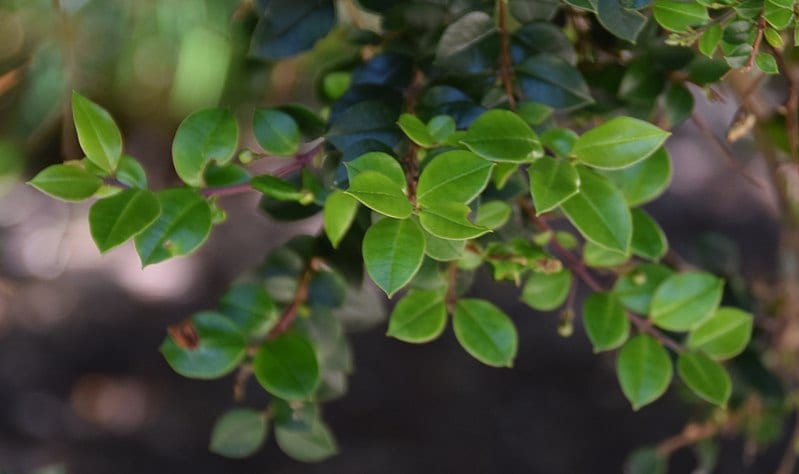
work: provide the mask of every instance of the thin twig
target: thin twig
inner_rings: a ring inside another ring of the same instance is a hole
[[[445,301],[446,306],[449,313],[453,313],[455,305],[457,304],[457,280],[458,270],[457,261],[451,261],[448,267],[448,286]]]
[[[498,4],[498,24],[501,44],[500,45],[500,79],[503,86],[510,110],[515,110],[516,106],[513,83],[513,69],[510,50],[510,36],[507,25],[507,13],[506,0],[497,0]]]
[[[778,66],[788,83],[788,97],[785,103],[786,123],[786,130],[788,142],[791,149],[790,152],[793,162],[799,163],[799,82],[790,69],[782,53],[772,46],[768,45],[777,62]]]
[[[753,66],[760,47],[761,42],[764,35],[764,31],[766,27],[766,21],[764,16],[761,16],[758,22],[757,30],[755,39],[752,46],[752,50],[745,66],[745,70],[750,70]]]
[[[307,301],[308,295],[308,289],[312,275],[324,265],[317,257],[311,259],[307,267],[303,272],[299,279],[293,300],[289,304],[284,310],[275,326],[268,334],[267,339],[273,339],[277,337],[288,330],[298,314],[299,308]]]

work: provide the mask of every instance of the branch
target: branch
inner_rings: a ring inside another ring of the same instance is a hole
[[[510,46],[510,38],[507,26],[507,11],[506,0],[497,0],[498,4],[498,24],[501,44],[500,47],[500,79],[502,84],[511,110],[515,110],[516,106],[516,100],[514,95],[513,80],[514,73],[511,59]]]
[[[267,339],[274,339],[288,330],[293,322],[296,318],[299,308],[307,301],[309,284],[314,272],[318,271],[323,265],[320,259],[314,256],[310,261],[307,267],[300,276],[293,300],[289,304],[284,310],[275,326],[268,335]]]
[[[786,123],[786,128],[787,138],[789,142],[791,158],[794,162],[799,163],[799,83],[796,78],[792,73],[783,55],[774,46],[768,45],[775,58],[779,67],[788,83],[788,97],[785,103]]]
[[[759,51],[760,46],[764,33],[766,26],[766,21],[764,15],[759,18],[757,29],[756,36],[752,46],[752,50],[745,66],[745,70],[748,71],[753,67],[756,57]]]

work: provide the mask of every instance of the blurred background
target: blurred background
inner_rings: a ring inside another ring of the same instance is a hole
[[[144,163],[154,189],[176,184],[170,156],[171,137],[182,118],[200,108],[224,103],[246,117],[254,106],[295,101],[312,104],[321,69],[354,54],[336,31],[311,53],[272,65],[246,59],[250,23],[240,15],[238,0],[0,0],[0,473],[70,473],[435,472],[617,473],[627,453],[641,445],[654,443],[681,430],[688,416],[677,391],[638,413],[632,412],[616,383],[612,355],[595,356],[579,327],[569,340],[557,336],[557,317],[532,311],[518,302],[519,290],[481,275],[473,291],[495,301],[512,315],[520,331],[520,353],[513,371],[482,366],[460,349],[451,331],[434,343],[415,347],[385,337],[385,322],[352,335],[356,369],[348,396],[326,405],[325,415],[337,436],[342,454],[316,466],[292,462],[271,443],[254,458],[233,462],[207,452],[208,438],[214,419],[232,404],[232,376],[211,382],[184,379],[171,371],[157,350],[168,326],[199,310],[212,307],[232,280],[261,261],[265,254],[299,232],[316,232],[320,222],[313,218],[293,224],[275,223],[257,209],[257,195],[226,197],[220,203],[230,214],[199,253],[143,269],[130,243],[102,257],[91,242],[87,222],[88,204],[66,204],[51,199],[20,183],[51,163],[81,158],[70,117],[68,98],[74,88],[107,107],[122,126],[126,151]],[[669,193],[647,208],[662,224],[673,245],[686,259],[741,281],[767,282],[774,265],[776,242],[775,205],[770,189],[750,184],[696,127],[685,125],[669,143],[676,173]],[[752,463],[744,463],[742,443],[732,439],[721,444],[719,473],[770,472],[784,447],[779,443]],[[737,110],[732,98],[711,105],[697,92],[697,110],[720,136]],[[743,144],[735,149],[737,164],[753,177],[765,177],[753,150]],[[683,451],[672,465],[672,472],[689,472],[692,455]]]

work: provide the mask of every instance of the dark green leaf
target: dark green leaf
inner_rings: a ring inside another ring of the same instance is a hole
[[[510,318],[497,307],[485,300],[473,299],[460,299],[456,307],[453,319],[453,325],[456,337],[465,350],[482,363],[497,367],[512,367],[517,351],[518,336],[514,325]]]
[[[221,165],[228,163],[234,155],[238,144],[238,125],[231,111],[226,109],[209,109],[193,113],[182,122],[175,135],[172,146],[173,164],[178,175],[186,184],[197,187],[205,185],[203,178],[206,167],[212,160]]]
[[[157,220],[136,238],[136,248],[144,266],[160,262],[175,256],[187,255],[197,249],[207,238],[210,232],[212,222],[211,210],[207,200],[194,191],[186,188],[178,188],[161,191],[156,195],[161,205],[161,214]]]
[[[638,36],[646,22],[646,17],[637,11],[625,8],[618,0],[590,0],[595,7],[598,20],[603,27],[616,36],[632,43],[635,43]]]
[[[643,264],[618,278],[614,287],[614,291],[625,306],[634,312],[640,314],[649,314],[651,299],[654,293],[661,283],[669,277],[673,272],[665,266],[654,264]]]
[[[440,293],[433,291],[410,291],[395,307],[391,314],[387,335],[411,343],[423,343],[436,339],[445,329],[447,312],[443,297]]]
[[[186,377],[201,379],[212,379],[221,377],[235,369],[245,357],[246,344],[245,337],[231,320],[218,313],[205,311],[192,316],[191,325],[192,331],[197,335],[197,342],[195,347],[187,347],[183,344],[179,345],[169,335],[159,348],[161,352],[173,370]]]
[[[108,111],[73,90],[72,97],[72,111],[79,142],[88,160],[104,171],[110,174],[115,171],[122,154],[122,137],[119,129]]]
[[[424,257],[425,245],[424,235],[418,224],[412,219],[399,220],[384,218],[371,226],[364,237],[363,244],[363,256],[367,271],[375,283],[390,297],[409,282],[420,268]]]
[[[97,201],[89,210],[89,220],[91,235],[99,250],[103,253],[123,243],[140,233],[158,218],[161,208],[155,195],[149,191],[140,189],[124,190],[113,196]]]
[[[564,59],[547,54],[538,54],[527,59],[516,68],[518,76],[519,85],[527,99],[559,109],[570,110],[594,103],[587,85],[581,73]]]
[[[440,59],[460,53],[476,45],[482,40],[493,33],[495,30],[494,22],[488,14],[480,11],[473,11],[466,14],[448,26],[442,35],[436,50],[436,59]]]
[[[300,131],[297,124],[291,115],[276,109],[262,108],[255,110],[253,117],[253,133],[260,146],[268,153],[280,156],[293,156],[299,151]]]
[[[675,83],[669,86],[665,96],[665,103],[664,105],[667,119],[671,128],[676,127],[690,117],[693,110],[694,104],[693,96],[690,92],[684,85]]]
[[[67,201],[80,201],[92,197],[95,192],[99,190],[103,183],[102,180],[93,174],[76,166],[64,165],[51,165],[40,172],[27,183],[43,192],[55,198]]]
[[[332,29],[336,20],[334,1],[330,0],[270,0],[252,35],[250,54],[262,59],[270,61],[292,56],[310,49]]]
[[[288,400],[310,400],[319,384],[320,377],[318,361],[313,345],[304,337],[294,332],[287,332],[276,338],[265,342],[258,351],[253,360],[253,369],[257,380],[270,394]]]
[[[237,324],[245,334],[255,336],[266,335],[277,322],[279,315],[275,304],[263,285],[252,283],[235,285],[223,295],[219,302],[220,311],[222,312]]]
[[[275,437],[278,445],[282,451],[292,458],[302,462],[320,462],[337,453],[338,449],[333,434],[321,418],[315,405],[306,405],[295,412],[286,419],[276,419],[275,430]]]
[[[624,344],[629,336],[630,324],[620,301],[613,293],[594,293],[585,300],[583,307],[583,320],[586,333],[592,344],[595,352],[605,351],[614,349]]]
[[[263,413],[247,408],[236,408],[228,411],[218,418],[213,428],[209,448],[211,452],[231,458],[246,458],[255,453],[263,444],[266,438],[268,430],[267,420]]]
[[[671,162],[666,149],[662,147],[649,157],[627,168],[603,172],[604,175],[611,179],[621,192],[629,206],[637,206],[651,201],[656,198],[668,187],[672,174]]]
[[[570,290],[572,286],[572,274],[566,268],[554,273],[547,273],[533,272],[528,279],[523,288],[521,299],[524,303],[533,308],[542,311],[548,311],[553,310],[559,307],[565,302]]]
[[[732,385],[729,375],[721,365],[704,355],[696,353],[681,353],[678,358],[677,367],[679,376],[696,395],[703,399],[725,408],[731,393]]]
[[[661,259],[666,253],[668,249],[668,244],[665,235],[660,227],[645,211],[636,208],[631,210],[633,226],[633,232],[631,244],[631,249],[634,254],[650,260],[657,261]]]
[[[570,154],[572,149],[578,138],[578,135],[573,131],[569,129],[557,128],[551,128],[542,134],[540,138],[543,145],[557,156],[560,157],[568,157]]]
[[[658,288],[652,298],[649,314],[654,324],[664,329],[675,331],[684,331],[694,329],[711,316],[718,307],[722,295],[723,281],[710,274],[694,272],[673,275],[666,279]]]
[[[617,361],[617,373],[623,393],[631,403],[635,411],[654,401],[665,393],[673,375],[673,369],[671,361],[667,352],[653,337],[646,334],[641,334],[629,340],[619,351]]]

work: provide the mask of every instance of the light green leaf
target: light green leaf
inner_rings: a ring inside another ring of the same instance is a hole
[[[456,202],[443,202],[436,207],[429,207],[423,208],[419,215],[419,221],[423,228],[434,236],[444,239],[457,240],[463,240],[475,238],[491,231],[487,228],[472,224],[467,218],[470,210],[467,205]]]
[[[562,110],[573,110],[590,104],[594,102],[587,84],[579,70],[563,58],[549,54],[538,54],[528,58],[516,67],[517,77],[520,87],[528,99],[540,103]]]
[[[393,181],[384,175],[374,171],[363,171],[351,180],[349,188],[345,192],[359,201],[366,206],[386,216],[402,219],[409,217],[413,209],[411,204],[400,187]]]
[[[683,353],[678,356],[677,367],[679,376],[696,395],[705,400],[725,408],[730,396],[732,388],[732,384],[729,375],[723,366],[702,354],[696,353]]]
[[[577,194],[580,186],[580,178],[576,168],[566,160],[544,156],[531,164],[528,171],[530,178],[530,188],[536,211],[540,214],[551,211],[573,196]]]
[[[481,362],[488,365],[498,367],[512,367],[517,351],[518,338],[515,326],[510,318],[498,308],[487,301],[478,299],[461,299],[457,304],[453,319],[454,332],[458,341],[467,352]]]
[[[565,157],[569,156],[574,145],[579,137],[573,130],[560,128],[550,128],[539,137],[543,146],[552,151],[557,157]]]
[[[434,157],[423,170],[419,178],[417,188],[417,199],[420,204],[434,206],[444,202],[453,202],[468,203],[484,190],[488,182],[494,164],[472,153],[466,151],[456,150],[443,153]]]
[[[630,259],[630,255],[603,247],[588,240],[583,247],[583,261],[589,266],[596,268],[607,268],[616,267],[624,264]]]
[[[176,188],[162,191],[157,194],[162,210],[160,217],[142,233],[136,239],[136,248],[144,266],[160,262],[175,256],[187,255],[197,249],[207,238],[210,232],[212,221],[211,208],[207,201],[195,191],[185,188]]]
[[[665,266],[654,264],[642,264],[631,271],[619,277],[616,282],[613,290],[619,298],[622,303],[633,312],[644,315],[649,313],[652,296],[661,283],[674,273]]]
[[[416,144],[424,148],[429,148],[434,144],[434,140],[427,128],[427,126],[417,117],[415,115],[404,113],[399,117],[398,124],[404,133]]]
[[[529,306],[537,310],[544,311],[550,311],[559,307],[565,302],[571,288],[573,279],[570,271],[566,269],[562,269],[554,273],[548,273],[532,272],[525,284],[522,291],[521,300]]]
[[[193,113],[182,122],[175,135],[172,146],[173,164],[178,175],[186,184],[196,187],[204,186],[204,173],[208,164],[213,161],[220,165],[228,164],[236,152],[238,141],[238,125],[231,111],[226,109],[208,109]]]
[[[488,160],[500,162],[527,162],[539,157],[543,156],[543,149],[537,136],[524,120],[514,113],[506,110],[493,109],[484,113],[475,120],[469,128],[465,137],[461,142],[478,155]]]
[[[625,343],[629,336],[630,324],[620,301],[614,293],[594,293],[585,300],[583,307],[583,320],[586,333],[594,348],[595,353],[614,349]]]
[[[148,189],[148,181],[145,170],[137,160],[128,155],[122,155],[119,162],[115,175],[117,180],[128,187],[144,189]]]
[[[407,185],[405,173],[397,160],[390,155],[380,152],[371,152],[360,156],[354,160],[344,163],[347,169],[348,179],[351,183],[358,174],[367,171],[372,171],[382,174],[390,179],[405,192]]]
[[[779,74],[779,68],[775,59],[771,54],[762,52],[757,54],[755,61],[756,66],[765,74]]]
[[[91,235],[99,250],[103,253],[123,243],[140,233],[158,218],[161,208],[155,195],[149,191],[138,189],[128,189],[120,192],[113,196],[97,201],[89,210],[89,220]]]
[[[67,201],[80,201],[92,197],[100,188],[103,184],[102,180],[93,174],[76,166],[58,164],[49,166],[40,172],[27,183],[45,193],[55,198]]]
[[[418,271],[424,258],[425,244],[424,234],[418,224],[412,219],[400,220],[385,218],[372,225],[366,233],[363,242],[363,253],[366,269],[373,281],[390,297],[409,282]]]
[[[323,224],[325,232],[334,248],[337,248],[340,242],[346,234],[350,227],[355,217],[358,207],[358,201],[352,197],[340,191],[335,191],[326,199],[323,211]]]
[[[429,134],[435,143],[442,143],[448,139],[456,130],[456,124],[453,118],[447,115],[440,115],[434,117],[427,123],[426,127]]]
[[[108,111],[73,90],[72,99],[72,111],[79,142],[88,160],[107,173],[112,174],[116,169],[122,153],[122,137],[119,129]]]
[[[594,167],[604,169],[614,169],[625,168],[650,156],[659,148],[670,134],[663,130],[647,122],[629,117],[616,117],[586,132],[578,138],[572,150],[572,155],[582,162]]]
[[[220,311],[237,324],[246,335],[256,336],[265,336],[277,322],[279,314],[275,304],[263,285],[252,283],[234,285],[223,295],[219,302]]]
[[[236,408],[228,411],[218,418],[213,428],[209,448],[211,452],[230,458],[245,458],[251,456],[264,444],[268,431],[268,426],[266,418],[263,413],[247,408]]]
[[[698,47],[701,53],[712,58],[717,47],[721,40],[722,34],[722,27],[718,24],[714,24],[707,28],[703,33],[698,42]]]
[[[666,330],[683,331],[694,329],[711,316],[718,307],[722,295],[723,281],[708,273],[692,272],[672,275],[661,284],[653,295],[649,314],[654,324]]]
[[[445,328],[447,312],[444,300],[441,294],[435,291],[411,291],[396,305],[390,317],[387,335],[411,343],[422,343],[431,341],[439,337]]]
[[[622,195],[609,180],[584,167],[577,167],[580,179],[580,191],[575,195],[564,202],[561,207],[570,221],[580,232],[587,239],[597,244],[626,254],[630,246],[632,235],[632,220],[631,215]]]
[[[633,231],[631,245],[631,249],[634,254],[650,260],[657,261],[661,259],[666,253],[668,249],[668,243],[664,233],[656,221],[649,216],[645,211],[636,208],[631,210],[633,226]]]
[[[311,400],[320,381],[319,366],[314,348],[310,341],[303,336],[293,332],[287,332],[276,338],[265,342],[258,351],[253,360],[253,369],[256,378],[266,391],[275,396],[287,400]]]
[[[512,213],[511,207],[503,201],[495,200],[482,203],[478,208],[475,220],[475,224],[478,226],[490,229],[496,229],[502,227],[508,220]]]
[[[275,428],[275,436],[277,444],[284,453],[296,460],[307,463],[314,462],[320,462],[336,454],[338,450],[335,439],[329,428],[321,418],[315,405],[306,405],[295,413],[289,420],[276,419]],[[311,414],[299,416],[295,415],[302,410]],[[310,406],[314,410],[304,410]]]
[[[691,26],[703,25],[709,21],[709,16],[706,7],[696,2],[687,2],[676,0],[655,0],[652,7],[655,19],[662,27],[668,30],[676,32],[682,32],[687,31]]]
[[[617,361],[617,373],[623,393],[636,411],[642,407],[654,401],[665,393],[673,375],[673,367],[667,351],[651,336],[645,334],[641,334],[629,340],[619,351]]]
[[[275,176],[269,175],[260,175],[252,178],[250,184],[253,189],[265,195],[277,200],[284,201],[301,201],[309,196],[309,192],[301,189],[296,185]]]
[[[458,260],[464,255],[466,240],[452,240],[442,239],[434,236],[428,232],[424,232],[425,236],[425,253],[434,260],[441,261],[447,261]]]
[[[603,172],[618,188],[622,193],[629,206],[638,206],[654,200],[668,187],[672,174],[671,162],[666,149],[662,147],[649,157],[627,168]]]
[[[180,347],[169,335],[159,348],[172,370],[185,377],[201,379],[212,379],[221,377],[235,369],[245,357],[246,343],[245,338],[236,325],[228,318],[218,313],[207,311],[192,316],[191,327],[197,337],[196,347]]]
[[[294,155],[299,151],[300,133],[299,127],[293,117],[285,112],[275,109],[262,108],[255,110],[253,118],[253,133],[260,146],[268,153],[276,155],[289,157]]]
[[[688,347],[700,350],[715,360],[725,360],[735,357],[745,349],[751,336],[753,324],[753,316],[749,313],[733,307],[721,307],[709,318],[697,326],[689,335],[687,341]]]

